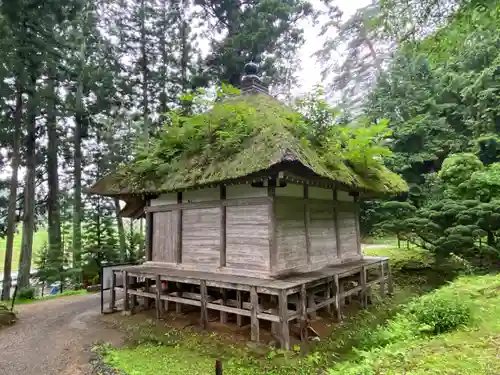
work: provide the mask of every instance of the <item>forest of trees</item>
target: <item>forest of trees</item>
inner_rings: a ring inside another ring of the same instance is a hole
[[[120,201],[85,194],[85,187],[134,156],[138,145],[147,145],[162,127],[171,110],[181,108],[189,116],[192,102],[183,94],[224,84],[238,85],[246,61],[257,61],[272,94],[287,102],[294,102],[293,90],[302,74],[298,53],[304,42],[304,28],[315,24],[326,42],[315,54],[324,74],[323,86],[328,98],[342,97],[337,106],[344,124],[360,115],[372,122],[387,120],[393,135],[384,141],[394,153],[385,164],[403,176],[411,186],[409,195],[365,204],[363,215],[364,230],[389,232],[433,251],[453,248],[458,241],[466,253],[477,250],[497,254],[500,217],[494,202],[500,181],[496,176],[500,154],[500,33],[500,8],[498,1],[432,0],[375,0],[349,17],[342,16],[340,1],[270,0],[11,0],[0,3],[0,46],[3,56],[0,68],[0,234],[6,241],[2,299],[9,299],[14,233],[23,228],[17,286],[28,287],[30,264],[44,271],[39,276],[49,281],[62,276],[78,281],[95,274],[102,261],[131,261],[140,257],[143,245],[142,226],[119,218]],[[39,254],[33,252],[33,233],[40,228],[48,228],[48,243]],[[465,220],[458,207],[473,207]]]

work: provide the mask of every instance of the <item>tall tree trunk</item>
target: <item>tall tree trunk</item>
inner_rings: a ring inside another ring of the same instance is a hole
[[[149,108],[148,83],[149,78],[148,69],[147,43],[146,16],[146,0],[141,0],[140,21],[140,42],[141,60],[142,90],[143,119],[144,123],[144,136],[147,143],[149,143],[150,128],[149,113]]]
[[[114,199],[115,210],[117,222],[119,240],[119,244],[120,248],[119,247],[120,257],[120,261],[124,263],[126,256],[126,240],[123,219],[120,215],[120,202],[118,198]]]
[[[21,288],[28,286],[30,282],[30,274],[32,258],[33,240],[35,221],[35,198],[36,154],[36,112],[38,105],[38,99],[36,93],[36,82],[37,76],[36,71],[30,71],[30,77],[27,120],[26,129],[26,171],[24,193],[24,203],[23,226],[21,251],[18,280],[18,287]]]
[[[81,268],[82,238],[81,230],[82,214],[82,146],[81,144],[85,118],[85,112],[83,104],[83,77],[79,76],[76,97],[75,121],[74,144],[74,170],[73,174],[74,184],[73,219],[73,236],[72,240],[73,246],[73,264],[74,268]],[[85,60],[85,43],[82,43],[80,54],[82,68],[80,74],[82,74]]]
[[[18,172],[20,161],[20,143],[23,107],[23,90],[21,77],[17,77],[16,82],[16,105],[14,115],[14,130],[12,146],[12,159],[11,163],[12,173],[11,177],[9,198],[7,220],[7,237],[4,267],[4,276],[3,278],[1,300],[7,300],[10,298],[11,280],[11,271],[16,220],[17,189],[18,187]]]
[[[48,148],[47,159],[48,189],[48,200],[47,204],[48,216],[48,235],[49,253],[51,257],[61,271],[63,270],[64,256],[61,241],[61,225],[59,199],[58,162],[57,158],[58,148],[58,139],[56,109],[56,96],[55,83],[56,77],[53,66],[49,72],[49,93],[50,97],[48,102],[47,115]]]

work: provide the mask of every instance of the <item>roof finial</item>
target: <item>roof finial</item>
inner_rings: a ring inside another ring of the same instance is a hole
[[[251,61],[246,63],[244,69],[245,74],[243,76],[241,82],[241,89],[243,93],[268,93],[268,89],[266,85],[264,85],[258,75],[259,67],[255,62]]]

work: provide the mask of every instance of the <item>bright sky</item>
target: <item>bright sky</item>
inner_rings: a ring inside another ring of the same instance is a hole
[[[320,26],[307,25],[305,28],[305,37],[306,41],[299,54],[302,64],[302,70],[300,74],[299,87],[294,94],[297,94],[311,90],[313,86],[321,82],[321,69],[320,65],[312,55],[323,46],[324,38],[318,36],[320,30]],[[356,12],[356,10],[372,2],[369,0],[335,0],[335,4],[344,12],[344,18],[347,18]],[[309,0],[316,6],[321,6],[321,0]]]

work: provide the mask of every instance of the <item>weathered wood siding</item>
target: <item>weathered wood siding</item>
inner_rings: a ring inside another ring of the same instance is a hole
[[[354,210],[346,211],[347,210],[342,210],[338,212],[339,233],[341,256],[344,259],[359,258],[360,256],[358,252],[358,244],[356,224],[356,214]]]
[[[153,216],[152,261],[173,263],[177,260],[175,259],[178,231],[178,211],[173,211],[169,212],[157,212],[152,214]]]
[[[307,264],[306,236],[304,219],[305,213],[304,204],[304,200],[299,198],[281,197],[276,197],[276,233],[277,251],[278,253],[276,258],[277,262],[276,266],[277,270],[284,270],[301,266]]]
[[[245,198],[256,197],[263,197],[267,196],[267,189],[263,188],[253,187],[250,185],[244,184],[239,185],[230,185],[226,187],[226,199],[230,200],[231,199]]]
[[[220,257],[220,226],[221,222],[220,218],[221,212],[221,208],[207,208],[205,209],[192,209],[183,211],[182,246],[182,263],[189,264],[198,264],[203,266],[212,265],[216,268],[219,267]]]
[[[268,205],[257,205],[255,206],[242,206],[226,207],[226,267],[237,269],[263,271],[269,270],[269,241],[268,218]]]
[[[311,200],[308,204],[310,213],[310,221],[309,226],[311,245],[310,253],[311,259],[311,263],[319,263],[330,264],[335,262],[337,258],[336,236],[335,232],[334,213],[331,202],[315,200]]]
[[[158,198],[153,199],[152,198],[150,202],[151,206],[156,206],[163,205],[174,204],[178,203],[177,198],[177,193],[166,193],[168,194],[163,194],[158,197]]]

